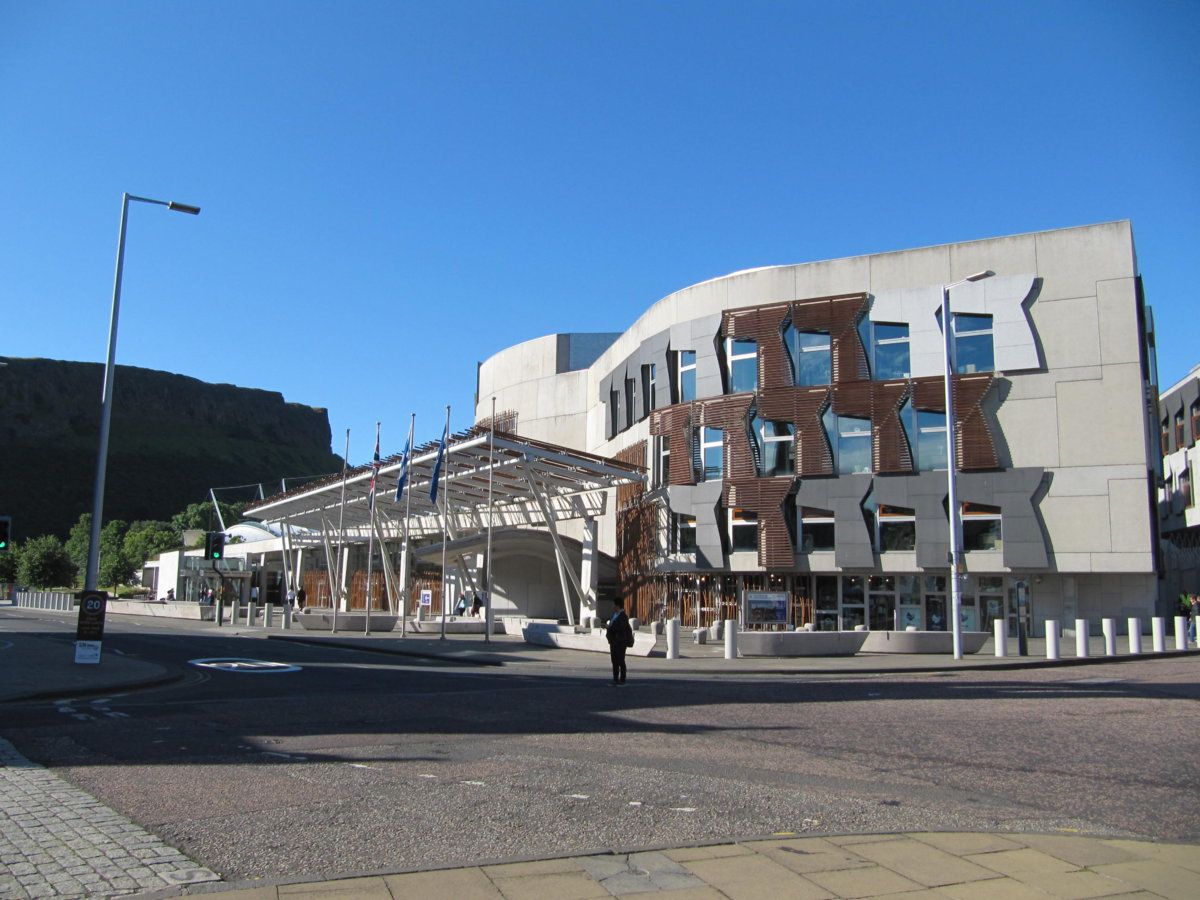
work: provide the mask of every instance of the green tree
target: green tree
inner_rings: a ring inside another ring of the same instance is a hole
[[[115,586],[129,584],[137,567],[125,554],[123,544],[129,526],[123,520],[111,520],[103,526],[100,536],[99,579],[101,584]]]
[[[17,580],[24,585],[39,588],[46,588],[73,585],[77,570],[62,542],[54,535],[42,535],[25,542],[21,550],[17,570]]]
[[[80,575],[85,574],[90,541],[91,514],[86,512],[81,514],[76,523],[71,528],[65,546],[66,551]]]
[[[169,525],[179,531],[198,529],[206,532],[218,529],[219,523],[210,501],[188,504],[186,509],[172,517]],[[218,501],[222,517],[227,526],[238,522],[247,504],[245,502],[229,503]]]
[[[0,583],[12,583],[17,581],[17,570],[19,562],[19,548],[14,541],[6,551],[0,553]]]
[[[126,560],[133,566],[135,571],[143,566],[146,561],[156,557],[159,553],[180,548],[182,543],[182,535],[173,529],[169,523],[158,521],[144,520],[132,523],[125,535],[122,548]]]

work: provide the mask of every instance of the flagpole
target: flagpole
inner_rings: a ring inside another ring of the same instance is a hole
[[[372,475],[369,498],[369,538],[367,580],[366,587],[364,635],[370,635],[370,624],[373,552],[375,519],[375,492],[380,460],[379,448],[380,444],[380,422],[377,421],[376,442],[372,466]]]
[[[402,611],[401,621],[402,627],[402,637],[406,637],[406,624],[407,608],[410,604],[409,588],[412,578],[411,567],[414,561],[410,555],[410,543],[411,483],[406,485],[408,489],[405,499],[404,554],[404,572],[405,578],[401,593],[406,609]],[[415,413],[411,413],[408,443],[408,456],[404,475],[410,483],[412,481],[408,474],[411,469],[411,459],[415,449],[413,442],[415,429]]]
[[[347,428],[341,487],[341,495],[338,526],[338,552],[336,564],[336,572],[337,580],[336,591],[332,599],[332,633],[337,633],[337,621],[338,611],[340,606],[345,574],[342,570],[345,565],[344,552],[344,532],[343,528],[344,518],[346,486],[350,437],[350,429]]]
[[[446,546],[448,526],[447,517],[447,510],[448,504],[446,495],[448,486],[448,454],[450,411],[451,407],[447,404],[446,411],[446,420],[443,438],[443,450],[445,469],[446,473],[443,477],[442,518],[443,533],[441,567],[441,631],[440,640],[445,640],[446,636],[447,616],[446,561]]]
[[[496,399],[493,395],[489,434],[488,502],[488,515],[485,557],[486,566],[484,583],[486,595],[485,618],[485,643],[489,643],[493,626],[492,593],[492,544],[493,522],[493,471],[495,467],[494,446],[496,407]]]

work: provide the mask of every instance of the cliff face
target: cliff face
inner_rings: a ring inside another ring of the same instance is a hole
[[[119,365],[116,370],[105,497],[105,520],[167,519],[190,503],[206,499],[208,488],[262,482],[269,493],[278,487],[279,478],[330,473],[341,469],[341,459],[330,452],[330,428],[326,411],[288,402],[278,393],[223,384],[209,384],[190,377]],[[83,511],[90,511],[99,431],[103,368],[102,364],[8,358],[8,366],[0,370],[0,514],[13,515],[14,536],[20,540],[43,533],[65,534]]]

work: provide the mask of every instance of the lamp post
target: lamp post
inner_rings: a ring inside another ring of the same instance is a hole
[[[85,583],[85,591],[95,591],[98,586],[98,571],[100,536],[111,414],[113,383],[115,368],[115,352],[128,210],[130,200],[163,206],[174,211],[195,215],[200,213],[200,207],[169,201],[163,201],[123,193],[110,325],[102,402],[99,444],[94,485],[90,538]]]
[[[994,276],[994,271],[986,270],[968,276],[950,284],[943,284],[941,290],[941,310],[944,356],[944,370],[947,435],[947,464],[948,502],[950,547],[949,559],[951,590],[951,615],[954,659],[959,660],[963,658],[961,617],[961,576],[963,565],[961,514],[958,503],[956,485],[956,461],[957,433],[953,393],[954,355],[950,301],[950,290],[969,282],[976,282]]]

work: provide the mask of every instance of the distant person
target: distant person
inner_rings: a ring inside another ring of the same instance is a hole
[[[455,608],[455,615],[464,615],[468,607],[468,602],[465,594],[460,596]]]
[[[1200,625],[1200,595],[1193,594],[1189,596],[1190,604],[1189,631],[1189,639],[1193,642],[1197,642],[1197,630]]]
[[[624,609],[624,600],[619,597],[613,601],[617,608],[605,626],[607,640],[610,646],[610,654],[613,670],[613,684],[617,685],[626,683],[627,669],[625,659],[627,649],[634,645],[634,635],[627,615]]]
[[[289,587],[286,596],[288,607],[292,608],[296,605],[297,594],[294,588]]]
[[[477,594],[475,594],[472,602],[471,615],[473,617],[478,617],[483,606],[482,598]]]
[[[306,604],[307,595],[306,590],[302,585],[296,593],[295,597],[298,608],[303,609]]]
[[[257,604],[259,597],[259,587],[256,585],[252,585],[250,589],[250,601]]]
[[[172,603],[175,599],[175,593],[173,588],[168,589],[165,600]]]

